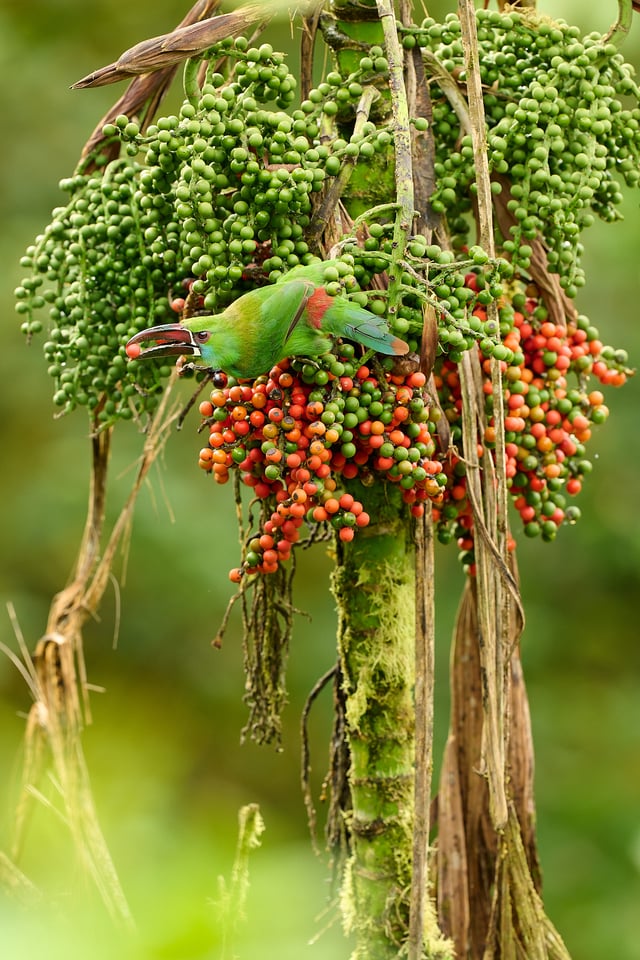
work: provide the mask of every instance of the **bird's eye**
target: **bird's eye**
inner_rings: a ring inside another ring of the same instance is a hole
[[[202,330],[204,331],[199,331],[195,333],[195,339],[200,343],[206,343],[210,336],[210,331]]]

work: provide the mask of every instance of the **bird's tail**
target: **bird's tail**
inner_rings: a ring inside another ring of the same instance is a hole
[[[406,342],[390,333],[387,326],[384,322],[376,323],[367,320],[360,322],[345,324],[344,337],[355,341],[380,353],[388,355],[404,355],[410,350]]]
[[[390,332],[387,321],[345,299],[335,298],[333,303],[327,310],[323,318],[322,326],[325,331],[336,334],[347,339],[355,341],[380,353],[388,355],[404,355],[410,350],[407,343]]]

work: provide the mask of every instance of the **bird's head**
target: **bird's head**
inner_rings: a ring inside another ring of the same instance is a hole
[[[126,345],[126,352],[129,359],[177,356],[186,356],[203,357],[203,350],[210,338],[211,334],[208,328],[212,319],[210,316],[196,316],[175,324],[162,324],[142,330],[129,339]]]

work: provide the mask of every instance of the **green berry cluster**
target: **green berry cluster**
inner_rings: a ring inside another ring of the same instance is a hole
[[[295,81],[284,62],[284,55],[274,51],[268,43],[253,49],[242,36],[232,44],[226,42],[211,50],[212,62],[222,53],[234,65],[228,77],[210,67],[202,86],[184,102],[177,116],[163,117],[142,136],[122,119],[122,135],[130,138],[130,149],[142,151],[145,171],[140,184],[142,192],[152,198],[161,193],[169,199],[180,227],[179,240],[182,271],[195,278],[193,294],[204,298],[205,310],[219,310],[246,290],[246,267],[257,266],[274,281],[281,272],[310,259],[309,248],[303,236],[312,212],[311,195],[320,190],[327,175],[325,165],[330,149],[318,142],[319,127],[299,109],[290,114],[266,106],[274,100],[276,107],[288,106],[294,97]],[[150,240],[159,250],[165,240],[161,232]]]
[[[20,264],[31,272],[15,291],[17,312],[23,317],[22,330],[29,338],[43,331],[43,322],[34,315],[47,306],[50,326],[44,348],[49,374],[55,383],[54,402],[65,413],[77,406],[86,406],[101,425],[155,409],[163,380],[171,370],[156,363],[131,366],[124,348],[131,335],[152,324],[168,322],[171,316],[167,292],[181,276],[175,250],[178,226],[171,218],[171,209],[161,194],[153,202],[139,191],[140,164],[125,157],[113,162],[102,174],[79,174],[61,182],[61,189],[70,195],[66,205],[56,208],[45,231],[27,251]],[[149,232],[162,231],[166,248],[161,255],[151,250],[147,241]]]
[[[393,142],[387,119],[364,122],[345,139],[336,125],[334,106],[353,104],[364,90],[356,75],[367,81],[383,69],[381,50],[373,48],[345,84],[334,71],[294,110],[295,82],[283,59],[268,43],[254,48],[242,37],[216,45],[209,53],[204,79],[198,84],[190,64],[185,74],[185,100],[176,115],[162,116],[146,130],[123,114],[103,128],[106,141],[120,143],[122,156],[90,175],[80,173],[61,184],[70,196],[22,261],[31,272],[15,293],[28,337],[43,332],[37,310],[49,306],[49,331],[44,350],[55,385],[54,402],[66,412],[78,405],[88,407],[100,425],[152,412],[157,405],[162,381],[171,369],[157,361],[127,360],[125,344],[137,331],[172,319],[171,304],[188,301],[184,309],[218,312],[257,283],[274,281],[294,266],[312,261],[306,235],[326,181],[339,173],[344,164],[367,163],[374,153],[386,154]],[[491,268],[484,252],[476,246],[459,258],[416,237],[408,244],[400,304],[389,313],[386,290],[367,290],[374,275],[389,268],[393,250],[393,223],[374,217],[367,223],[364,248],[354,239],[345,243],[339,261],[349,275],[348,295],[376,314],[387,314],[392,330],[418,349],[425,300],[436,306],[443,350],[454,358],[489,333],[471,316],[469,307],[500,295],[501,281],[511,268],[505,260]],[[465,270],[473,267],[485,276],[482,291],[471,291],[464,283]],[[343,275],[326,278],[329,295],[345,292]]]
[[[509,192],[502,198],[509,215],[509,227],[500,238],[501,246],[519,269],[528,270],[532,252],[531,241],[543,236],[551,269],[559,274],[561,285],[571,298],[584,283],[579,235],[597,216],[608,221],[620,218],[621,181],[635,187],[640,180],[640,93],[631,67],[613,45],[594,33],[582,38],[578,27],[540,18],[536,20],[513,11],[508,14],[479,10],[477,16],[480,69],[484,90],[489,162],[497,194],[507,186]],[[471,136],[460,137],[460,124],[449,101],[435,84],[432,88],[438,186],[432,201],[435,210],[446,214],[452,231],[464,243],[476,184]],[[427,19],[415,34],[418,43],[429,48],[460,83],[464,84],[464,58],[458,18],[450,14],[442,24]]]
[[[400,277],[401,302],[396,312],[388,317],[390,326],[395,334],[407,340],[412,351],[419,350],[424,323],[424,304],[432,305],[436,316],[439,353],[457,362],[464,352],[481,343],[490,357],[495,350],[497,359],[508,359],[498,331],[475,315],[474,308],[484,306],[503,297],[503,283],[513,275],[512,264],[501,258],[490,264],[486,253],[479,244],[455,253],[436,244],[427,244],[422,236],[410,239],[405,252],[404,268]],[[355,259],[354,275],[361,287],[368,286],[375,274],[389,269],[393,259],[393,224],[372,222],[368,227],[368,235],[362,246],[347,241],[343,246],[343,255]],[[351,293],[351,299],[375,313],[387,313],[388,289]],[[474,285],[470,286],[466,277],[470,270],[474,276]]]

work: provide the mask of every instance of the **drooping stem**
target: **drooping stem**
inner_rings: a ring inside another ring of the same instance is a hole
[[[404,79],[402,50],[397,33],[394,7],[391,0],[377,0],[378,13],[382,24],[386,54],[389,66],[389,86],[391,99],[394,142],[396,199],[398,206],[393,237],[393,250],[392,261],[389,271],[389,288],[388,311],[391,316],[397,311],[401,294],[400,285],[402,271],[401,262],[412,227],[414,216],[414,196],[411,139],[407,94]]]
[[[627,35],[631,27],[633,16],[633,9],[632,0],[618,0],[618,14],[617,18],[603,38],[604,43],[610,42],[619,47]]]
[[[499,568],[485,542],[479,538],[476,548],[478,572],[478,597],[483,637],[483,667],[487,681],[485,740],[488,757],[487,770],[494,823],[497,829],[505,825],[507,817],[505,785],[505,733],[503,726],[505,699],[505,650],[509,608]],[[478,220],[480,242],[491,259],[495,256],[491,192],[486,143],[486,128],[477,39],[475,5],[469,0],[459,0],[459,11],[464,52],[476,176]],[[469,484],[476,484],[476,502],[483,502],[482,519],[500,557],[506,559],[506,478],[504,472],[504,443],[496,444],[495,466],[486,452],[483,457],[482,479],[486,496],[481,496],[477,445],[478,423],[473,411],[482,409],[474,397],[472,364],[466,355],[460,369],[466,425],[465,456],[467,460]],[[499,361],[492,357],[492,376],[494,413],[499,423],[503,422],[502,406],[503,402],[502,376]],[[492,301],[487,317],[498,324],[497,304]]]
[[[433,575],[434,565],[434,530],[430,513],[426,513],[416,521],[416,584],[415,588],[416,618],[415,643],[415,759],[414,782],[414,812],[412,854],[412,871],[409,916],[408,960],[421,960],[423,954],[425,915],[429,915],[431,928],[435,923],[432,904],[428,901],[428,850],[430,826],[430,809],[433,763],[433,740],[435,673],[435,587]]]

